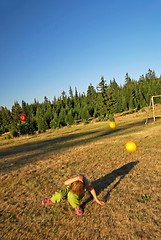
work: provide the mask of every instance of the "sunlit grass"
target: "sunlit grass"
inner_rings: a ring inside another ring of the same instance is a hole
[[[117,128],[113,130],[109,128],[108,122],[100,122],[87,125],[79,125],[56,130],[50,130],[43,134],[27,137],[22,137],[17,139],[1,140],[0,149],[1,184],[0,188],[1,200],[0,210],[1,212],[1,226],[0,239],[5,240],[36,240],[47,239],[51,240],[68,239],[114,239],[118,240],[153,239],[151,240],[161,239],[160,221],[161,205],[160,201],[161,195],[161,187],[160,183],[161,175],[161,139],[160,135],[161,129],[161,117],[154,123],[144,124],[146,116],[146,112],[140,112],[116,118]],[[86,202],[84,210],[84,215],[81,217],[76,216],[69,204],[65,201],[53,206],[49,206],[45,207],[41,206],[41,200],[45,197],[50,197],[57,190],[62,188],[64,180],[71,176],[79,173],[83,173],[91,180],[96,188],[99,198],[107,201],[104,206],[100,206],[92,200],[87,192],[82,204]],[[133,141],[137,144],[138,148],[137,152],[131,153],[127,152],[125,148],[125,144],[128,140]],[[160,107],[157,112],[161,114]]]

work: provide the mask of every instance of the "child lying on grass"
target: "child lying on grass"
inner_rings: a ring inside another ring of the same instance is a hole
[[[66,187],[62,190],[55,192],[51,198],[52,199],[46,199],[42,200],[42,205],[52,205],[61,201],[67,199],[71,206],[75,209],[75,213],[79,216],[80,216],[83,214],[83,210],[80,206],[80,201],[83,197],[86,189],[90,191],[94,199],[98,204],[103,205],[105,202],[97,198],[96,192],[91,183],[84,175],[79,175],[72,177],[64,182],[66,183],[64,183]]]

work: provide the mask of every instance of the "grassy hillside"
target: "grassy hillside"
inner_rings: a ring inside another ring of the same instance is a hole
[[[157,105],[156,122],[149,121],[149,125],[145,125],[146,112],[140,112],[116,117],[117,129],[109,129],[108,122],[102,122],[85,125],[79,125],[57,130],[51,130],[43,134],[6,140],[1,137],[0,142],[0,188],[1,202],[0,206],[1,224],[0,239],[5,240],[42,240],[46,239],[50,240],[69,239],[75,240],[80,239],[84,240],[89,239],[129,240],[148,239],[157,240],[161,239],[160,221],[161,208],[161,106]],[[88,192],[86,194],[82,202],[84,209],[84,215],[81,217],[76,216],[73,210],[66,201],[47,207],[41,206],[41,200],[46,197],[50,197],[57,190],[62,188],[65,180],[71,176],[80,173],[84,174],[92,181],[95,188],[100,199],[104,199],[107,203],[102,206],[93,201]],[[135,141],[139,149],[135,153],[130,153],[124,148],[127,141]]]

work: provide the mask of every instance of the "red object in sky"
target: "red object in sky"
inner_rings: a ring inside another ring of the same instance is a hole
[[[20,115],[20,120],[22,121],[26,121],[27,117],[24,115]]]

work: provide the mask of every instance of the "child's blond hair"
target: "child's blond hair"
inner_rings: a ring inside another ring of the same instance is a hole
[[[85,189],[85,185],[80,181],[77,181],[73,182],[70,186],[70,191],[71,191],[76,194],[79,195],[85,194],[84,193]]]

